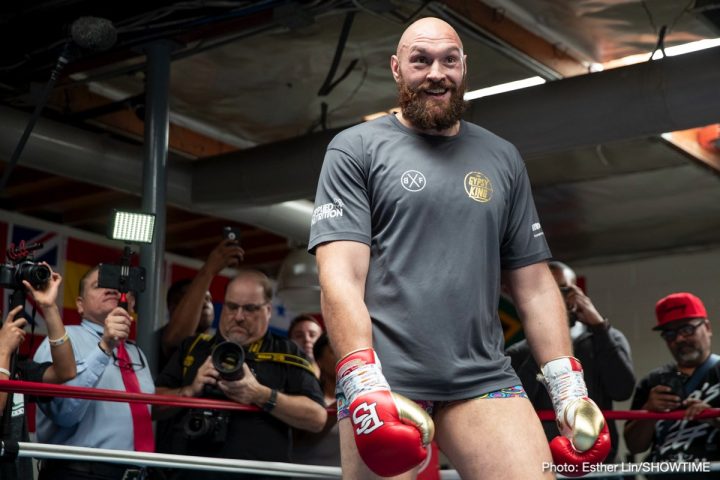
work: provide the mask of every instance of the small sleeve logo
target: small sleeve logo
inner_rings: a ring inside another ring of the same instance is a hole
[[[319,206],[314,209],[311,221],[311,226],[322,220],[335,218],[343,216],[344,202],[339,198],[335,198],[333,202],[324,204]]]

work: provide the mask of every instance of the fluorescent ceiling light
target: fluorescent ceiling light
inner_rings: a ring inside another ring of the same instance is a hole
[[[669,56],[674,56],[692,52],[702,50],[713,47],[720,46],[720,38],[713,39],[705,39],[680,45],[665,48],[665,53]]]
[[[665,48],[665,53],[667,57],[675,56],[720,46],[720,38],[706,39]],[[648,56],[650,52],[640,54],[636,54],[605,62],[601,66],[598,70],[604,70],[641,63],[648,61]],[[653,53],[652,59],[656,60],[663,58],[662,53],[659,49]]]
[[[464,100],[468,101],[487,96],[494,95],[506,92],[529,87],[546,83],[546,80],[538,76],[532,77],[480,89],[464,93]]]

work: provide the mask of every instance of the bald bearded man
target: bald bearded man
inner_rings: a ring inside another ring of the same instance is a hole
[[[497,311],[501,275],[510,287],[536,359],[552,397],[563,435],[552,442],[553,458],[569,473],[581,473],[582,465],[602,461],[610,446],[601,411],[588,398],[579,362],[572,357],[564,303],[546,262],[551,257],[534,204],[524,163],[513,145],[480,127],[462,120],[467,67],[462,42],[452,26],[434,17],[415,21],[403,34],[389,65],[398,87],[401,112],[356,126],[338,134],[328,146],[316,195],[309,250],[318,257],[323,315],[338,361],[338,411],[344,478],[361,479],[383,477],[414,478],[433,435],[463,479],[487,478],[526,479],[553,477],[550,449],[538,419],[503,351],[503,334]]]

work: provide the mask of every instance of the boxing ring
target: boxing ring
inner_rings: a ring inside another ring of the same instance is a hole
[[[338,479],[342,477],[340,468],[323,466],[204,457],[91,448],[27,442],[9,443],[0,442],[0,457],[29,457],[41,459],[108,462],[135,466],[200,470],[212,472],[249,473],[282,477]],[[262,411],[257,407],[238,404],[230,401],[123,392],[115,390],[98,389],[8,380],[0,382],[0,391],[39,396],[70,397],[97,400],[192,408],[217,409],[236,411]],[[720,472],[720,462],[673,463],[669,462],[641,462],[633,463],[589,465],[583,478],[618,477],[649,474],[656,475],[672,474],[701,475],[711,472]],[[684,418],[684,411],[661,413],[636,410],[632,411],[604,411],[605,418],[620,420],[642,419],[675,420]],[[710,408],[697,415],[696,419],[713,418],[720,416],[720,408]],[[455,480],[461,478],[455,470],[439,470],[439,478],[443,480]],[[560,478],[565,478],[559,466],[545,465],[540,468],[552,470]],[[550,411],[538,411],[541,420],[554,420],[554,413]]]

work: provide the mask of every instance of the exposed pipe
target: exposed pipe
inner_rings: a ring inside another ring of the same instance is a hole
[[[42,171],[133,194],[140,195],[142,187],[143,149],[120,141],[43,118],[38,122],[23,153],[22,165]],[[211,215],[260,227],[299,243],[307,242],[312,205],[309,201],[285,202],[270,206],[242,208],[239,203],[229,204],[223,206],[194,203],[191,198],[192,190],[191,170],[184,165],[171,165],[167,170],[167,203],[193,212]],[[0,158],[9,158],[28,120],[29,115],[7,107],[0,106],[0,116],[3,126],[0,130]]]

